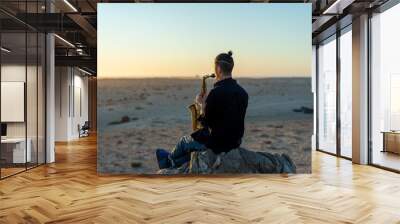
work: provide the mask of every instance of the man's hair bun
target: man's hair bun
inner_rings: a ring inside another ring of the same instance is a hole
[[[223,72],[227,73],[231,73],[234,66],[234,63],[232,55],[232,51],[228,51],[227,53],[222,53],[218,55],[215,59],[215,63],[218,64],[223,71]]]

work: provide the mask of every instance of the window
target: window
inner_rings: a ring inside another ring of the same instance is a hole
[[[336,36],[333,36],[323,43],[319,45],[318,52],[318,104],[318,149],[324,151],[332,153],[336,153],[336,40]]]
[[[0,147],[0,178],[4,178],[11,175],[18,173],[45,163],[45,71],[44,67],[45,63],[45,35],[39,31],[29,27],[0,12],[0,17],[5,20],[9,21],[9,24],[0,24],[0,36],[1,55],[0,60],[0,91],[1,89],[0,105],[2,133],[2,137]],[[18,2],[18,13],[43,13],[41,6],[44,1],[36,1],[32,2]],[[0,6],[11,4],[15,6],[15,2],[1,2]]]
[[[352,158],[352,36],[351,25],[342,31],[340,38],[340,145],[340,154],[345,157]]]
[[[393,169],[400,170],[400,82],[400,65],[399,61],[400,43],[400,34],[398,31],[398,25],[400,22],[400,5],[397,5],[379,14],[375,14],[371,19],[371,27],[372,53],[371,57],[372,61],[371,82],[371,109],[370,113],[371,119],[371,141],[372,139],[371,158],[373,164]]]

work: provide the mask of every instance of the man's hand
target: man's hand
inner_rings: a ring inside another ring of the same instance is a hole
[[[200,105],[202,111],[204,110],[206,102],[205,104],[205,102],[207,97],[207,93],[205,94],[200,94],[196,95],[195,102]]]
[[[207,94],[197,94],[195,100],[196,103],[201,104],[199,105],[205,104],[205,101],[207,97]]]

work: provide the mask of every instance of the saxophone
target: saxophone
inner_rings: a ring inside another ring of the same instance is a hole
[[[192,129],[194,131],[195,131],[201,128],[201,125],[198,119],[202,114],[201,113],[201,109],[200,105],[196,102],[188,106],[188,110],[189,109],[191,113]],[[206,79],[211,78],[215,78],[215,74],[210,74],[208,75],[204,75],[202,78],[201,92],[199,93],[202,95],[206,94],[207,90],[206,81]]]

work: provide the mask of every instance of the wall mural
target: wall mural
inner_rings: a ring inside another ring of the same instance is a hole
[[[108,174],[210,174],[233,173],[311,173],[311,137],[313,129],[313,99],[311,89],[311,4],[110,4],[98,4],[98,172]]]

